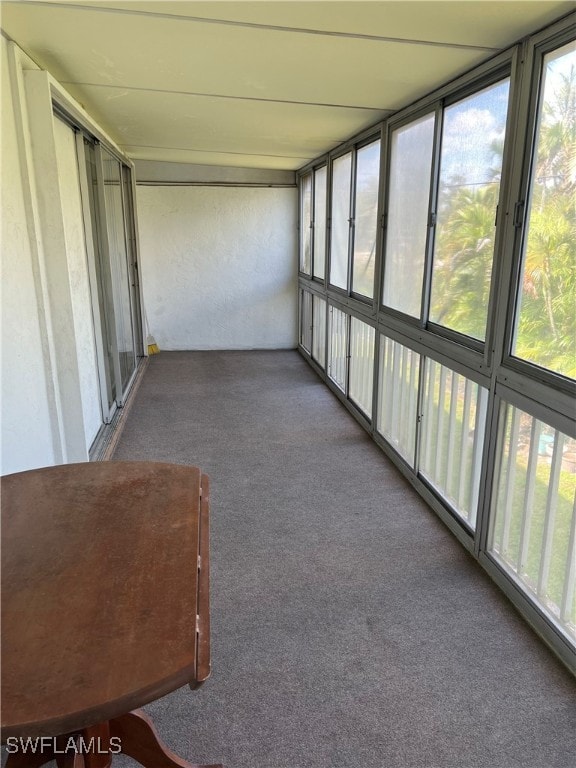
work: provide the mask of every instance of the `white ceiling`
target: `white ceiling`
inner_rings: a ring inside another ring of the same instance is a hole
[[[465,0],[450,2],[407,0],[392,2],[277,2],[262,0],[258,2],[143,2],[2,0],[0,22],[5,34],[16,41],[37,63],[51,72],[74,95],[133,159],[272,169],[296,169],[346,139],[523,37],[574,9],[574,2]]]

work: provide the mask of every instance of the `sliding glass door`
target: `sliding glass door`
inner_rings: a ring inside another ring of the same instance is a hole
[[[93,252],[92,289],[93,315],[100,332],[99,355],[101,401],[104,423],[110,423],[117,407],[122,406],[136,371],[138,359],[142,354],[142,337],[140,329],[140,316],[130,169],[104,147],[85,136],[82,144],[87,181],[86,188],[89,229],[92,236]]]

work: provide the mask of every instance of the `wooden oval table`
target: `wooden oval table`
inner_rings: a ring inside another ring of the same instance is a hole
[[[96,462],[64,465],[8,475],[1,479],[2,534],[2,737],[8,753],[7,768],[37,767],[54,758],[60,767],[104,768],[110,765],[114,752],[121,751],[149,768],[191,768],[161,743],[147,715],[133,710],[186,684],[196,688],[210,675],[209,563],[209,482],[198,468],[151,462]]]

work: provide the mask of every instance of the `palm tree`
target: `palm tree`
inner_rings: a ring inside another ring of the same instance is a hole
[[[532,180],[528,230],[525,240],[522,289],[518,314],[515,354],[539,365],[571,377],[576,377],[576,69],[574,65],[567,74],[557,73],[555,85],[546,86],[538,135],[536,157]]]

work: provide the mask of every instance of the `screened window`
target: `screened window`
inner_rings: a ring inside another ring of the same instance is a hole
[[[574,665],[576,647],[576,438],[572,392],[576,378],[576,50],[571,20],[567,16],[382,122],[382,144],[374,128],[353,137],[333,153],[325,171],[323,157],[311,163],[313,208],[312,277],[316,278],[312,311],[312,358],[325,367],[327,384],[366,427],[365,416],[375,425],[371,433],[427,500],[435,499],[433,506],[456,534],[569,665]],[[325,232],[320,221],[325,183],[329,194]],[[328,274],[322,280],[324,241]],[[369,306],[378,279],[378,301]],[[379,189],[385,190],[382,207],[378,200]]]
[[[435,119],[433,113],[392,131],[388,213],[385,253],[383,300],[385,305],[417,318],[421,316],[422,287],[423,283],[428,222],[429,201]]]
[[[356,172],[354,226],[354,239],[352,285],[352,292],[372,298],[373,290],[376,250],[378,199],[380,160],[380,141],[378,140],[358,149],[356,157]]]
[[[314,360],[323,368],[325,367],[326,324],[326,301],[315,295],[313,297],[313,310],[312,349],[311,353]]]
[[[414,465],[415,451],[420,358],[418,353],[385,336],[380,336],[380,343],[378,410],[378,431],[410,465]]]
[[[571,378],[576,377],[576,43],[572,42],[544,57],[536,139],[532,164],[521,282],[516,318],[513,354],[537,365]]]
[[[331,305],[329,310],[330,318],[329,366],[328,373],[331,380],[344,392],[346,391],[348,370],[348,340],[349,316],[345,313]]]
[[[440,161],[440,169],[429,319],[435,323],[479,340],[485,339],[493,260],[496,211],[499,195],[510,80],[506,79],[488,87],[446,108],[444,113]]]
[[[498,460],[498,481],[492,501],[489,550],[503,567],[519,579],[544,610],[558,620],[567,632],[576,638],[576,441],[514,406],[504,403],[502,407],[500,448]]]
[[[425,380],[422,412],[422,430],[420,452],[420,472],[450,505],[471,527],[475,527],[478,501],[488,395],[487,390],[463,376],[431,359],[427,359],[425,369]]]
[[[324,166],[314,171],[314,217],[313,240],[313,276],[324,280],[325,276],[326,244],[326,217],[327,213],[326,209],[327,187],[327,168]]]
[[[351,187],[352,154],[348,153],[334,160],[332,168],[331,226],[330,251],[331,256],[330,265],[330,283],[337,287],[347,290],[348,282],[348,269]]]
[[[300,271],[305,274],[309,275],[311,271],[311,258],[312,260],[311,247],[312,217],[312,174],[309,173],[302,177],[300,189],[301,200],[300,223]]]
[[[350,324],[350,362],[349,397],[370,419],[372,412],[373,375],[374,365],[374,349],[375,331],[372,327],[352,316]]]
[[[312,296],[310,292],[302,290],[301,293],[300,316],[300,344],[310,355],[312,344]]]

